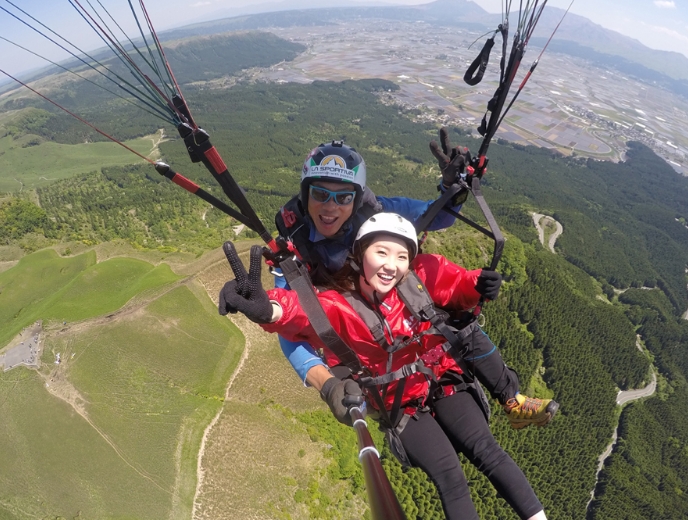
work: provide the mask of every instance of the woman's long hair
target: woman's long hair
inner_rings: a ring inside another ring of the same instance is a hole
[[[343,268],[333,274],[323,269],[321,277],[322,282],[317,286],[322,290],[334,290],[340,293],[351,292],[358,291],[360,275],[357,269],[352,266],[353,261],[357,266],[361,265],[359,259],[355,259],[350,255]]]

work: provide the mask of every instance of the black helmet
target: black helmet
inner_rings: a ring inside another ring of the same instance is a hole
[[[351,184],[356,192],[356,197],[354,203],[354,212],[361,206],[362,196],[366,186],[366,168],[364,160],[355,149],[346,145],[341,141],[333,141],[328,144],[321,144],[310,152],[304,163],[301,176],[300,199],[305,209],[307,205],[309,188],[312,182],[318,180]]]

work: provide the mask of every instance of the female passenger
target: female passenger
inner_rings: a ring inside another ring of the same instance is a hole
[[[368,382],[330,377],[320,392],[338,419],[345,421],[344,397],[361,395],[360,382],[370,407],[379,411],[382,425],[400,444],[395,453],[426,472],[437,488],[447,520],[477,520],[478,516],[457,455],[460,451],[490,480],[499,493],[522,519],[546,520],[543,507],[521,470],[493,437],[478,399],[462,381],[462,371],[453,358],[440,349],[447,339],[433,330],[431,322],[418,320],[401,298],[399,286],[413,271],[438,308],[463,310],[475,306],[481,297],[475,288],[481,270],[468,271],[438,255],[418,254],[416,232],[412,224],[397,214],[380,213],[367,220],[357,234],[348,271],[330,284],[337,289],[318,292],[318,298],[334,329],[355,354],[370,376]],[[221,302],[229,312],[242,312],[269,332],[276,332],[291,341],[302,340],[323,348],[328,367],[341,365],[334,352],[325,349],[293,291],[273,289],[266,293],[260,284],[260,248],[255,245],[251,252],[251,267],[247,275],[231,243],[225,243],[225,251],[237,278],[222,289]],[[379,318],[387,344],[395,346],[386,350],[375,340],[367,324],[350,303],[352,296],[367,305]],[[371,386],[370,381],[417,363],[421,358],[425,369],[378,386]],[[392,411],[400,411],[396,418],[389,421]]]

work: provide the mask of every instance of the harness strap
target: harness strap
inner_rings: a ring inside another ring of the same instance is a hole
[[[479,54],[471,64],[465,73],[463,78],[466,83],[472,86],[477,85],[483,78],[488,63],[491,50],[495,42],[493,37],[487,40]]]
[[[471,184],[471,191],[484,216],[493,235],[495,243],[495,248],[489,270],[495,270],[496,268],[502,253],[504,245],[504,238],[494,217],[482,193],[481,188],[480,179],[477,177],[473,177]]]
[[[434,380],[436,378],[433,371],[426,367],[426,366],[422,358],[415,362],[407,364],[396,370],[376,377],[363,377],[359,378],[359,382],[366,387],[385,385],[397,380],[404,379],[414,374],[419,372]]]
[[[391,423],[394,428],[397,424],[400,418],[399,413],[401,409],[401,403],[403,396],[404,390],[407,380],[408,379],[404,378],[399,381],[396,389],[393,403],[392,408],[390,414]]]
[[[297,262],[291,257],[279,263],[289,287],[298,293],[299,301],[316,333],[327,348],[333,352],[341,362],[351,369],[354,374],[362,373],[362,369],[359,359],[347,344],[341,338],[332,327],[327,316],[318,299],[305,266]]]
[[[380,318],[369,305],[363,296],[356,291],[349,291],[341,294],[363,320],[370,331],[374,339],[385,351],[389,352],[391,347],[384,333],[384,328]]]
[[[397,291],[400,298],[417,319],[430,322],[433,326],[447,341],[442,347],[448,352],[468,379],[473,377],[462,356],[463,342],[473,331],[475,326],[473,322],[458,330],[446,324],[446,313],[437,311],[422,282],[414,271],[410,271],[404,283],[397,286]]]
[[[381,414],[383,422],[391,428],[395,428],[395,424],[392,421],[388,412],[385,407],[384,402],[380,393],[377,387],[372,387],[369,394],[371,394],[380,414]]]

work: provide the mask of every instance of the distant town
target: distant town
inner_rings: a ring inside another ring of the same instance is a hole
[[[278,36],[307,45],[308,50],[292,62],[282,63],[265,70],[253,71],[251,79],[278,82],[310,82],[314,80],[338,80],[377,77],[393,81],[400,86],[400,90],[383,94],[382,101],[402,108],[416,120],[458,126],[476,131],[487,103],[497,86],[500,50],[495,44],[483,82],[472,88],[463,81],[464,72],[479,52],[485,39],[477,32],[418,23],[391,22],[387,20],[355,20],[356,29],[344,24],[322,27],[271,29]],[[547,51],[502,124],[497,136],[508,141],[556,149],[566,154],[617,161],[622,160],[626,141],[633,140],[645,143],[668,162],[679,174],[688,175],[688,135],[684,132],[688,116],[688,101],[661,88],[638,81],[615,72],[594,67],[584,60]],[[513,94],[541,50],[534,47],[528,49],[512,89]]]

